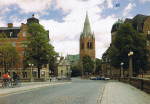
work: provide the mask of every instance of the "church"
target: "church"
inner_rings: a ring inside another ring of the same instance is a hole
[[[90,24],[88,16],[88,12],[86,12],[86,16],[84,24],[83,32],[81,33],[79,41],[80,41],[80,50],[79,48],[80,52],[79,51],[80,55],[80,60],[82,60],[84,55],[89,55],[93,61],[94,59],[95,61],[95,38],[94,31],[92,34]]]

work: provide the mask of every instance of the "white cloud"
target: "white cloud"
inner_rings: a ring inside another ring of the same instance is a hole
[[[139,0],[141,3],[150,2],[150,0]]]
[[[133,7],[136,7],[136,4],[134,3],[129,3],[127,7],[126,6],[123,12],[123,16],[127,16],[130,11],[130,9],[131,11]]]
[[[60,53],[61,54],[66,55],[67,53],[72,54],[78,54],[79,52],[79,41],[80,35],[83,30],[84,23],[85,19],[86,13],[85,11],[81,12],[73,11],[65,17],[64,18],[64,22],[62,22],[60,23],[53,20],[40,20],[40,23],[46,28],[44,29],[49,29],[51,42],[54,46],[56,51]],[[100,16],[91,12],[88,13],[92,31],[94,31],[96,39],[96,56],[97,58],[101,58],[101,56],[105,50],[109,47],[111,39],[111,33],[112,24],[117,20],[114,15],[108,17],[104,19],[100,18]],[[76,16],[77,14],[78,16],[78,17]]]
[[[52,0],[0,0],[0,9],[4,8],[3,7],[15,4],[16,5],[21,9],[23,13],[36,12],[41,12],[49,8],[51,8],[49,7],[53,4]]]
[[[5,27],[7,23],[3,21],[3,17],[0,17],[0,25],[1,27]]]
[[[93,33],[93,30],[96,38],[96,56],[97,58],[101,58],[101,56],[109,46],[110,45],[111,37],[111,33],[110,33],[112,26],[113,23],[117,20],[114,15],[108,16],[106,18],[102,18],[101,14],[104,9],[104,1],[106,0],[85,0],[87,1],[79,0],[56,0],[56,5],[54,5],[54,9],[57,10],[62,10],[66,15],[62,18],[63,22],[53,21],[55,20],[49,19],[51,20],[46,20],[40,19],[40,23],[49,31],[51,42],[55,48],[56,51],[63,54],[63,55],[70,54],[79,54],[79,41],[80,35],[83,30],[84,23],[86,14],[86,11],[88,11],[89,19],[91,25],[91,29]],[[37,1],[37,0],[30,1],[32,0],[21,0],[23,1],[16,0],[15,2],[11,2],[5,3],[7,2],[2,3],[5,5],[16,4],[23,10],[21,11],[25,13],[32,12],[38,12],[47,13],[43,10],[45,10],[51,6],[55,0],[45,0],[41,2],[41,0]],[[22,20],[18,19],[20,18],[15,18],[18,17],[14,15],[9,17],[12,21],[15,27],[16,26],[20,26],[22,22],[23,23],[26,23],[26,19]],[[108,7],[112,8],[111,4],[111,0],[106,3],[108,3]],[[35,15],[36,18],[39,18],[39,15]],[[38,8],[36,6],[37,4]],[[10,0],[5,0],[8,1]]]
[[[8,12],[11,11],[9,8],[4,8],[1,12],[0,10],[0,14],[3,15]]]
[[[108,8],[113,8],[113,5],[112,0],[107,0],[108,6]]]

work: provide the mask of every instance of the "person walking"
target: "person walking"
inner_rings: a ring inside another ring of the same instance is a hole
[[[16,85],[17,87],[18,85],[18,79],[20,78],[14,71],[13,73],[13,79]]]

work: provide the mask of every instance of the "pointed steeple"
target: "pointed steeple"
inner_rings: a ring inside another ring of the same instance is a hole
[[[86,18],[84,24],[83,34],[81,34],[85,37],[88,37],[88,35],[91,35],[91,31],[90,24],[88,16],[88,12],[86,12]]]

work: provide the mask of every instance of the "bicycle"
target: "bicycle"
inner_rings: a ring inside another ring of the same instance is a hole
[[[21,85],[21,83],[18,79],[18,84],[17,86],[15,80],[13,80],[11,85],[13,89],[15,87],[20,87]]]
[[[12,84],[11,83],[11,79],[4,78],[0,80],[2,80],[2,88],[10,87],[8,88],[10,88]]]

